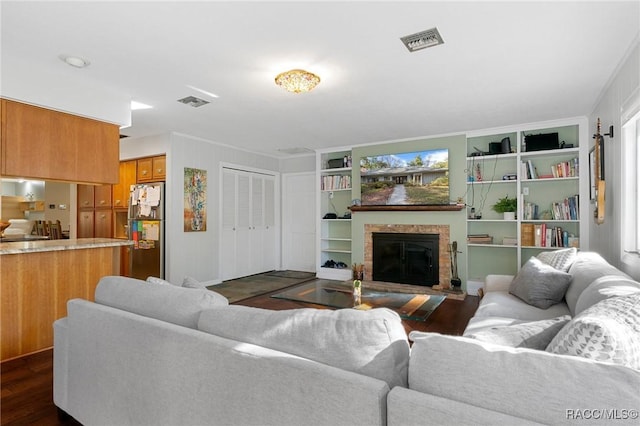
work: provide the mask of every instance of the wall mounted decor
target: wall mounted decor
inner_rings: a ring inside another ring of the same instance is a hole
[[[206,213],[206,202],[207,198],[206,194],[207,184],[207,171],[193,168],[184,168],[184,232],[206,231],[207,220]]]

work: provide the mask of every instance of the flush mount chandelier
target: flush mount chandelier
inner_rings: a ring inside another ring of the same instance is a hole
[[[281,73],[275,77],[275,83],[290,92],[297,93],[308,92],[315,88],[320,81],[320,78],[316,75],[307,71],[299,69],[294,69],[292,70]]]

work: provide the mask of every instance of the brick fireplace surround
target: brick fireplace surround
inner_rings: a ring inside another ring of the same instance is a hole
[[[451,262],[449,254],[450,233],[450,229],[449,225],[411,225],[389,224],[365,224],[364,235],[364,264],[365,280],[372,280],[373,262],[373,241],[372,234],[376,232],[393,233],[426,234],[435,234],[439,235],[439,284],[446,289],[450,288],[450,278]]]

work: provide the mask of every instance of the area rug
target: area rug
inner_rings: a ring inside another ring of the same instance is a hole
[[[286,271],[274,271],[226,281],[220,284],[208,286],[207,288],[223,295],[232,303],[249,298],[275,291],[315,279],[315,273],[284,270]]]

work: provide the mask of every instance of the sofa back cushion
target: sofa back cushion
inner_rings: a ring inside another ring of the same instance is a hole
[[[546,424],[573,424],[581,420],[568,418],[570,411],[575,415],[575,410],[599,407],[622,408],[640,406],[640,372],[623,366],[592,361],[581,358],[551,354],[544,351],[520,348],[511,348],[468,338],[427,333],[417,334],[411,333],[414,343],[412,347],[409,370],[409,388],[418,391],[531,420]]]
[[[116,276],[106,276],[99,281],[95,293],[95,302],[104,305],[135,313],[140,315],[165,321],[191,328],[196,328],[200,312],[204,309],[229,305],[228,301],[224,296],[206,289],[193,289],[183,288],[171,285],[158,285],[132,278]]]
[[[406,387],[409,356],[409,346],[407,336],[398,314],[388,309],[374,309],[367,311],[348,309],[339,310],[299,309],[275,311],[236,305],[231,305],[224,308],[203,311],[198,324],[199,329],[222,337],[254,344],[292,354],[346,370],[355,372],[382,380],[388,383],[390,388],[397,385]]]
[[[616,275],[609,275],[598,278],[591,283],[579,296],[575,306],[575,314],[577,315],[599,302],[612,297],[626,296],[640,292],[640,283],[624,276]]]
[[[576,316],[576,304],[580,295],[592,282],[601,277],[609,275],[614,275],[629,278],[629,276],[611,265],[598,254],[594,252],[579,252],[569,271],[573,277],[565,295],[566,302],[572,316]]]

